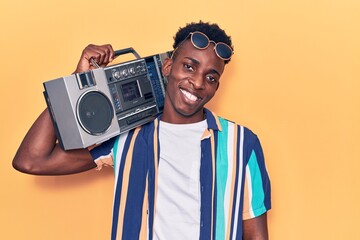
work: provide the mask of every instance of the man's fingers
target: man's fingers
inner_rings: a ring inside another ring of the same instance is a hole
[[[92,57],[97,64],[101,66],[105,66],[114,59],[114,52],[110,44],[107,44],[105,45],[100,46],[96,45],[90,45],[84,50],[86,54],[87,57],[88,55],[88,59],[89,61]]]
[[[112,61],[114,57],[114,52],[112,47],[110,44],[100,45],[89,44],[83,51],[77,67],[75,71],[76,72],[83,72],[92,69],[100,67],[104,67]]]

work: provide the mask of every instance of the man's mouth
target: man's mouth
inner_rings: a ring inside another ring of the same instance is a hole
[[[202,99],[198,97],[183,89],[180,89],[180,90],[185,96],[185,97],[191,101],[198,101]]]

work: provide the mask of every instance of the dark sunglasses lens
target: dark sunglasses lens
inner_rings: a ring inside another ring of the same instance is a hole
[[[216,46],[216,51],[219,56],[220,57],[224,59],[228,59],[231,58],[232,53],[232,49],[227,45],[223,43],[218,43]]]
[[[191,39],[194,45],[197,47],[201,49],[205,48],[209,45],[209,41],[207,37],[204,35],[200,33],[193,33],[191,37]]]

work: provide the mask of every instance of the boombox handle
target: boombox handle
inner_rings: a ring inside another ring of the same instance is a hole
[[[122,55],[129,53],[133,53],[136,58],[139,59],[141,58],[139,54],[131,47],[127,48],[118,50],[117,49],[114,53],[116,57]],[[90,58],[90,60],[93,66],[97,68],[101,68],[100,67],[93,58]]]
[[[122,49],[120,50],[116,50],[115,52],[115,56],[123,55],[129,53],[133,53],[136,58],[139,59],[141,58],[139,54],[131,47],[129,48]]]

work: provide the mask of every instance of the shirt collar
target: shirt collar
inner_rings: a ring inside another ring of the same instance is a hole
[[[205,116],[207,121],[208,127],[208,129],[219,130],[217,131],[222,131],[222,129],[220,123],[219,118],[216,114],[209,110],[205,108],[204,107]]]
[[[204,108],[204,112],[208,127],[208,129],[216,130],[221,131],[222,131],[221,125],[219,119],[219,117],[213,112],[206,108]],[[160,121],[162,113],[157,118],[158,121]]]

